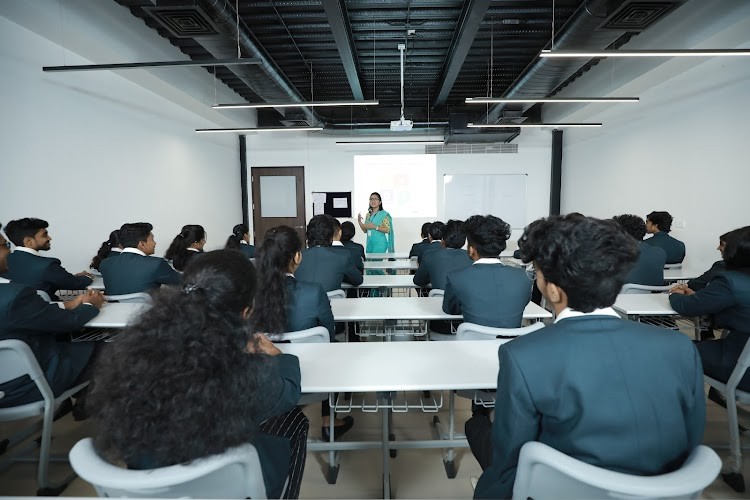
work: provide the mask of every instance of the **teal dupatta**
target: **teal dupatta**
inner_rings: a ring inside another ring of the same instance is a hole
[[[374,229],[367,230],[367,238],[366,253],[390,253],[394,252],[394,230],[392,218],[389,213],[383,210],[380,210],[373,215],[369,213],[364,221],[374,223],[378,228],[385,224],[389,229],[389,233],[384,233]]]

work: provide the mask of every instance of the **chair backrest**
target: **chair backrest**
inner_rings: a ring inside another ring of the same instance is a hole
[[[657,286],[636,284],[634,283],[627,283],[623,285],[620,291],[621,294],[646,294],[654,292],[667,292],[671,289],[673,285]]]
[[[747,342],[740,355],[727,383],[727,387],[735,390],[744,376],[750,365],[750,342]],[[743,403],[748,397],[743,397]],[[736,391],[740,393],[744,391]]]
[[[328,330],[322,326],[318,326],[308,329],[299,331],[283,333],[281,336],[280,340],[285,341],[289,341],[293,343],[326,343],[330,342],[330,338]]]
[[[36,290],[37,295],[50,304],[52,301],[48,293],[42,290]]]
[[[664,265],[664,269],[680,269],[684,266],[683,265],[682,263],[676,263],[672,264],[666,264]]]
[[[429,297],[435,297],[435,296],[439,297],[443,297],[444,295],[444,290],[440,289],[436,289],[434,288],[430,290],[428,294]]]
[[[253,445],[247,444],[228,450],[221,454],[199,459],[184,465],[174,465],[155,469],[143,470],[126,469],[106,462],[96,452],[91,438],[86,438],[76,443],[69,453],[70,463],[76,473],[83,479],[93,485],[99,496],[116,497],[151,497],[174,498],[181,497],[204,498],[266,498],[266,494],[259,457]]]
[[[334,290],[327,292],[327,297],[328,295],[329,300],[336,299],[345,299],[346,297],[346,293],[341,289],[336,289],[338,290]]]
[[[456,332],[456,340],[485,340],[494,339],[498,336],[511,337],[515,337],[524,335],[540,329],[544,328],[544,323],[540,322],[536,322],[526,327],[512,328],[499,328],[484,326],[472,323],[464,322],[459,325]]]
[[[0,384],[4,383],[25,375],[28,375],[36,385],[43,398],[47,403],[51,403],[54,399],[54,395],[46,379],[42,370],[31,349],[25,342],[16,339],[0,340]],[[11,420],[15,419],[9,414]],[[1,420],[5,421],[5,417]]]
[[[637,476],[611,471],[585,463],[562,453],[540,442],[526,442],[521,449],[513,491],[513,500],[532,498],[537,500],[552,499],[623,498],[698,498],[705,487],[711,484],[719,474],[722,464],[721,460],[713,450],[703,445],[696,447],[680,469],[670,473],[654,476]]]
[[[151,304],[153,300],[150,294],[144,292],[136,292],[136,293],[117,295],[105,295],[104,299],[110,302],[133,303],[144,303]]]

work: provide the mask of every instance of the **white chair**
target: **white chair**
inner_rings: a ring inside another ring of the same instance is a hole
[[[109,302],[134,303],[144,303],[151,304],[153,300],[149,294],[145,292],[136,292],[136,293],[117,295],[105,295],[104,298]]]
[[[666,264],[664,265],[664,269],[680,269],[684,266],[683,265],[682,263],[676,263],[672,264]]]
[[[585,463],[562,453],[542,443],[532,441],[524,444],[521,449],[515,479],[512,499],[517,500],[571,499],[636,498],[662,499],[673,498],[698,498],[703,490],[715,480],[721,468],[721,460],[715,452],[706,446],[700,445],[694,449],[681,468],[673,472],[655,476],[638,476],[611,471]]]
[[[75,474],[70,474],[62,482],[50,483],[48,476],[49,461],[61,461],[60,457],[50,457],[50,445],[55,410],[66,400],[88,385],[88,382],[80,384],[55,397],[33,353],[27,344],[20,340],[11,339],[0,341],[0,382],[7,382],[27,374],[36,385],[43,398],[41,401],[0,409],[0,422],[7,422],[42,416],[41,423],[38,419],[29,427],[8,439],[8,450],[36,433],[41,428],[42,432],[39,444],[33,441],[26,447],[0,461],[0,470],[17,461],[27,461],[26,457],[21,457],[27,452],[39,446],[37,482],[37,495],[48,496],[55,496],[60,494],[75,477]],[[0,401],[4,397],[4,393],[0,392]]]
[[[750,404],[750,393],[736,388],[750,366],[750,341],[745,346],[726,384],[704,375],[704,382],[726,397],[728,417],[730,447],[729,466],[729,472],[721,474],[724,481],[737,492],[745,492],[745,485],[742,470],[743,466],[737,409],[736,403],[745,404]]]
[[[621,294],[646,294],[654,292],[667,292],[671,289],[673,285],[659,286],[648,285],[644,285],[632,283],[627,283],[623,285],[620,291]]]
[[[428,294],[429,297],[443,297],[444,295],[444,290],[440,289],[432,288]]]
[[[334,290],[327,292],[327,297],[328,295],[329,300],[334,299],[344,299],[346,298],[346,294],[343,289],[336,289],[338,290]]]
[[[330,343],[330,338],[328,330],[324,326],[320,326],[300,331],[283,333],[279,338],[280,341],[288,341],[292,343]],[[329,393],[303,393],[300,398],[297,405],[307,405],[321,401],[329,397]]]
[[[37,295],[50,304],[52,301],[48,293],[42,290],[36,290]]]
[[[261,466],[257,451],[252,444],[247,444],[230,449],[221,454],[195,460],[188,464],[182,464],[147,470],[126,469],[106,462],[96,452],[91,438],[86,438],[75,444],[69,455],[71,465],[80,477],[94,486],[98,495],[103,497],[158,498],[242,498],[265,499],[266,495]]]

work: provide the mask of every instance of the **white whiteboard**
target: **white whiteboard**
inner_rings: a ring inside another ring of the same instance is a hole
[[[493,215],[500,218],[511,225],[511,229],[523,229],[526,225],[526,193],[527,174],[486,175],[454,175],[444,175],[443,181],[444,185],[444,220],[455,219],[464,220],[473,215]]]

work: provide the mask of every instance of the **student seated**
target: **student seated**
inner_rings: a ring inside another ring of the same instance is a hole
[[[531,281],[523,269],[504,265],[499,258],[500,253],[506,248],[506,243],[511,233],[510,226],[500,219],[491,215],[483,216],[475,215],[466,220],[463,227],[468,241],[467,252],[474,264],[469,267],[448,273],[446,280],[442,309],[449,314],[462,314],[464,321],[485,326],[507,328],[520,327],[524,310],[529,301],[531,292]]]
[[[440,249],[442,245],[443,232],[445,225],[442,221],[434,221],[430,226],[428,232],[428,237],[429,243],[423,247],[423,248],[417,259],[420,266],[425,256],[429,252]]]
[[[708,270],[700,276],[692,279],[687,282],[687,287],[694,291],[699,291],[706,287],[711,280],[726,270],[726,263],[724,259],[724,252],[728,235],[732,232],[728,232],[719,237],[719,244],[717,248],[722,258],[718,261],[714,262]]]
[[[325,292],[340,289],[343,282],[348,283],[354,286],[360,285],[363,280],[363,276],[357,269],[349,254],[337,251],[331,248],[334,231],[334,224],[331,216],[322,214],[314,216],[308,223],[307,232],[308,248],[302,251],[302,260],[295,274],[298,280],[320,284]]]
[[[7,225],[5,231],[7,236],[16,247],[13,253],[8,256],[8,269],[7,276],[11,282],[23,284],[46,293],[50,298],[55,299],[55,293],[59,290],[83,290],[92,283],[92,275],[82,272],[74,275],[62,268],[60,259],[44,257],[38,252],[50,250],[51,238],[47,232],[48,222],[40,219],[32,218],[25,218],[11,221]]]
[[[123,250],[119,256],[108,258],[101,262],[100,267],[107,295],[119,295],[150,291],[162,285],[177,285],[181,280],[181,275],[170,266],[164,259],[150,256],[154,254],[156,245],[152,231],[153,227],[150,223],[129,223],[123,225],[120,230],[120,241],[123,246]]]
[[[364,246],[351,240],[355,235],[355,227],[353,223],[349,221],[346,221],[341,224],[341,237],[340,239],[343,245],[351,251],[356,265],[359,261],[363,262],[366,258]]]
[[[0,340],[15,339],[21,340],[28,344],[41,368],[52,391],[56,397],[71,388],[88,380],[88,366],[93,357],[95,344],[88,342],[73,343],[62,340],[58,335],[77,331],[97,315],[104,300],[101,292],[89,290],[70,301],[64,302],[64,308],[48,303],[39,296],[34,289],[19,283],[0,283]],[[4,394],[0,399],[0,408],[12,407],[39,401],[43,398],[35,383],[26,377],[0,382],[0,391]],[[0,234],[0,272],[7,271],[7,259],[10,252],[4,237]],[[77,419],[83,416],[80,398],[73,414]]]
[[[675,264],[682,263],[685,257],[686,252],[684,243],[674,238],[668,234],[670,232],[673,218],[668,212],[662,211],[654,211],[647,215],[646,224],[646,231],[654,236],[643,241],[648,244],[662,248],[666,254],[666,264]]]
[[[420,258],[422,253],[426,247],[430,243],[429,236],[429,229],[432,224],[431,222],[427,222],[422,225],[420,234],[422,239],[423,240],[412,245],[409,255],[410,259],[415,257],[418,259]]]
[[[343,235],[342,224],[335,218],[331,217],[331,221],[334,229],[333,238],[331,248],[336,251],[345,252],[349,255],[352,262],[357,269],[362,274],[364,274],[364,262],[359,254],[359,248],[355,247],[346,247],[342,240],[342,233]],[[352,223],[352,232],[354,229]]]
[[[654,286],[662,286],[664,283],[664,266],[666,262],[666,254],[664,250],[658,246],[648,245],[643,239],[646,233],[646,226],[643,219],[635,215],[626,214],[613,217],[614,221],[619,224],[621,228],[638,242],[639,254],[637,262],[630,271],[626,278],[625,283],[629,283]]]
[[[89,268],[99,271],[99,267],[102,261],[107,258],[119,256],[122,251],[122,246],[119,239],[119,228],[110,233],[108,240],[104,241],[101,245],[97,253],[93,258]]]
[[[172,266],[179,271],[183,271],[191,258],[202,252],[206,242],[206,233],[204,229],[201,225],[186,225],[182,227],[181,231],[173,240],[165,254],[165,259],[172,262]]]
[[[228,238],[224,248],[229,249],[239,250],[249,258],[253,258],[255,253],[255,246],[249,243],[250,239],[248,226],[244,224],[238,224],[233,227],[232,234]]]
[[[153,306],[132,323],[115,342],[107,344],[95,371],[95,384],[91,395],[96,427],[94,444],[100,454],[114,462],[124,462],[131,469],[150,469],[183,463],[224,452],[229,448],[251,442],[258,451],[268,498],[298,498],[305,463],[308,420],[295,406],[300,396],[301,377],[298,357],[282,352],[262,334],[253,334],[248,320],[256,290],[255,270],[250,262],[237,252],[221,250],[196,256],[186,268],[181,286],[163,288],[155,293]]]
[[[557,316],[554,324],[501,345],[494,422],[478,407],[464,429],[471,448],[484,471],[474,491],[474,498],[511,498],[521,446],[528,441],[540,441],[565,454],[598,467],[633,475],[658,475],[677,470],[695,447],[701,443],[705,425],[705,400],[701,361],[695,348],[685,334],[620,318],[611,307],[639,253],[636,243],[611,221],[564,217],[542,218],[527,227],[519,243],[524,262],[534,262],[537,285]]]
[[[428,251],[424,255],[423,262],[419,267],[413,279],[414,284],[424,287],[430,284],[432,288],[444,290],[448,273],[471,266],[472,261],[468,254],[462,248],[466,240],[466,236],[463,230],[463,222],[458,220],[449,220],[442,231],[442,243],[440,249]]]

